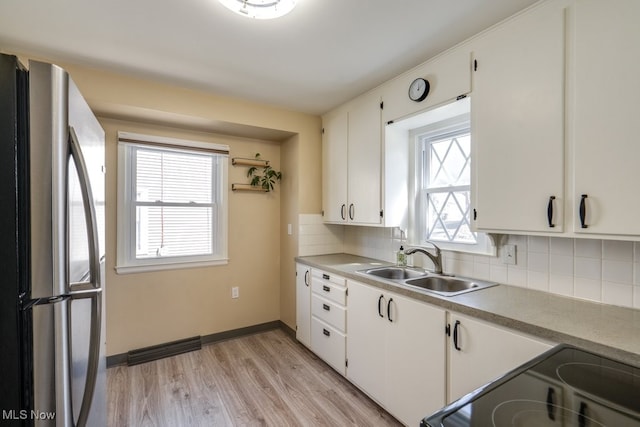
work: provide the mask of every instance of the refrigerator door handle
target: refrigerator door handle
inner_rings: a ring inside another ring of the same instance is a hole
[[[101,344],[100,339],[101,332],[102,306],[102,290],[94,290],[92,291],[83,291],[71,293],[71,299],[83,299],[87,298],[91,299],[91,320],[89,344],[89,353],[88,357],[86,378],[83,397],[77,421],[75,427],[86,427],[97,380],[100,356],[100,348]]]
[[[101,287],[100,272],[100,264],[97,217],[94,205],[94,200],[87,166],[74,128],[70,125],[69,130],[69,140],[71,155],[74,161],[78,171],[79,182],[83,198],[83,203],[88,227],[87,228],[89,247],[89,280],[85,282],[75,283],[69,284],[69,291],[93,289],[98,289]]]

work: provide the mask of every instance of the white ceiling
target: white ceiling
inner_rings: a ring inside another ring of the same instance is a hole
[[[27,53],[90,66],[95,66],[224,95],[234,96],[308,113],[321,114],[401,73],[535,2],[537,0],[298,0],[298,5],[291,13],[277,20],[250,20],[224,9],[217,0],[0,0],[0,50]]]

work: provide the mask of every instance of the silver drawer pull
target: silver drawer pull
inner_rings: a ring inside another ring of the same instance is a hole
[[[327,311],[330,311],[330,306],[326,304],[323,304],[323,309]]]
[[[322,275],[323,279],[328,280],[330,280],[330,276],[328,274],[324,274]]]
[[[326,292],[330,292],[331,290],[331,288],[329,286],[323,285],[323,290]]]
[[[330,331],[326,330],[328,329],[323,329],[323,334],[328,337],[330,336]]]

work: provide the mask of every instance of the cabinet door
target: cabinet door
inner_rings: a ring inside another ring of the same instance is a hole
[[[331,223],[342,223],[347,221],[347,149],[348,127],[348,112],[344,111],[338,111],[323,117],[323,145],[322,149],[323,195],[323,203],[324,221]]]
[[[565,24],[564,11],[554,3],[546,4],[502,25],[477,41],[473,47],[474,65],[471,102],[472,126],[472,203],[477,216],[473,223],[478,230],[501,230],[551,232],[563,231],[564,147],[564,40]],[[551,228],[547,216],[550,201],[552,210]]]
[[[421,419],[444,406],[446,382],[445,375],[445,348],[446,341],[445,328],[446,314],[444,310],[396,294],[388,293],[389,315],[387,319],[387,354],[386,395],[385,406],[390,413],[407,425],[412,426],[419,425]]]
[[[574,53],[575,63],[573,67],[574,96],[571,105],[574,121],[574,174],[575,180],[573,196],[575,232],[640,236],[640,222],[637,217],[640,206],[640,200],[637,196],[637,184],[640,180],[638,132],[638,100],[640,96],[640,52],[638,45],[640,38],[640,26],[637,21],[640,14],[640,2],[636,0],[577,0],[575,6],[575,28]],[[589,228],[582,228],[579,218],[582,195],[587,195],[584,202],[586,213],[585,223]]]
[[[348,137],[348,213],[349,223],[376,225],[381,223],[380,211],[381,207],[381,124],[380,96],[374,92],[366,94],[354,101],[349,110]]]
[[[451,402],[504,374],[549,349],[551,345],[533,339],[519,333],[464,316],[451,313],[450,318],[451,333],[449,351],[449,382],[448,397]],[[455,335],[458,342],[453,342]]]
[[[385,342],[386,320],[384,316],[387,301],[381,290],[352,281],[348,281],[348,288],[349,292],[347,310],[347,358],[348,362],[347,373],[347,378],[358,386],[370,396],[382,404],[384,400],[385,386],[385,371],[386,349]]]
[[[311,286],[311,269],[307,266],[300,264],[296,264],[296,339],[307,347],[311,347],[311,331],[310,327],[311,317]]]

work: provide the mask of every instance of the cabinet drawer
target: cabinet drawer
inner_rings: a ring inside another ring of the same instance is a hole
[[[312,351],[330,365],[343,376],[346,374],[345,360],[346,362],[346,336],[331,326],[312,316],[311,327],[311,345]]]
[[[312,280],[312,291],[317,294],[331,301],[341,305],[346,305],[346,288],[344,278],[339,278],[342,280],[342,284],[338,284],[334,282],[333,275],[330,279],[318,278],[314,273]]]
[[[312,315],[336,328],[342,332],[345,332],[346,320],[346,310],[345,308],[315,294],[312,295],[311,307]]]
[[[346,280],[344,277],[316,269],[312,269],[312,278],[316,279],[334,284],[338,286],[346,286]]]

